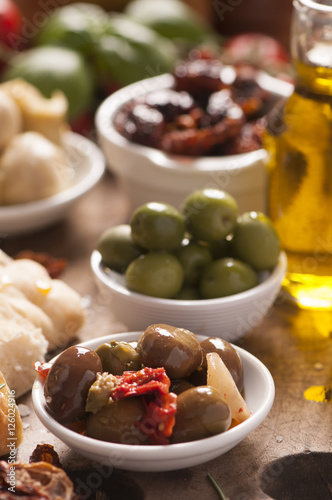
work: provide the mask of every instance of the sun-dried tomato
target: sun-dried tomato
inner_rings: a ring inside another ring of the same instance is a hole
[[[146,367],[136,372],[124,372],[123,376],[116,377],[121,380],[121,384],[117,386],[112,393],[112,399],[121,399],[132,396],[143,396],[145,411],[145,415],[137,424],[137,426],[143,434],[147,435],[151,444],[168,444],[173,427],[175,423],[176,403],[177,396],[173,393],[169,393],[170,381],[164,368],[150,368]]]
[[[41,462],[45,462],[60,468],[62,467],[58,454],[54,449],[53,445],[45,444],[41,444],[36,446],[29,458],[29,463]]]
[[[29,259],[39,263],[44,266],[47,270],[51,278],[58,278],[65,269],[67,265],[67,260],[64,258],[58,258],[51,255],[47,253],[42,252],[42,253],[35,252],[31,250],[23,250],[15,255],[13,259]]]
[[[37,361],[33,363],[34,368],[37,373],[45,378],[46,378],[50,369],[52,365],[51,363]]]

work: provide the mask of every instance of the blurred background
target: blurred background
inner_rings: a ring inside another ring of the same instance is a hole
[[[215,27],[220,34],[228,36],[244,32],[260,32],[274,37],[288,49],[289,43],[290,20],[292,9],[292,0],[183,0]],[[15,2],[29,19],[36,10],[40,9],[41,5],[45,5],[49,8],[54,8],[56,5],[63,6],[74,2],[70,0],[15,0]],[[122,11],[131,0],[100,0],[98,1],[89,1],[89,3],[94,3],[101,6],[106,10],[111,11]]]

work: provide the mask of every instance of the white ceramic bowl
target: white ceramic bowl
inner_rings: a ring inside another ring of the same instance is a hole
[[[52,196],[38,201],[10,206],[0,206],[0,231],[3,237],[9,235],[14,235],[26,233],[40,229],[57,221],[64,217],[74,203],[91,189],[99,181],[103,174],[105,169],[105,160],[100,148],[90,140],[78,134],[71,132],[64,133],[64,145],[69,165],[74,169],[75,174],[73,185],[67,189]]]
[[[274,400],[275,390],[273,379],[267,368],[255,357],[241,348],[234,346],[241,358],[243,365],[245,399],[252,414],[249,419],[235,427],[219,435],[197,441],[179,444],[150,446],[119,444],[100,441],[75,433],[55,421],[47,411],[43,388],[44,378],[38,376],[32,389],[32,399],[36,414],[45,427],[49,430],[69,447],[90,460],[113,466],[119,469],[142,471],[165,471],[186,468],[206,462],[225,453],[239,443],[265,419],[271,408]],[[104,342],[108,342],[112,339],[130,341],[137,340],[141,332],[132,332],[107,336],[80,344],[94,349]],[[198,336],[199,342],[205,338]]]
[[[200,300],[180,300],[156,298],[130,291],[125,284],[123,275],[110,270],[103,265],[100,253],[95,250],[91,257],[91,266],[101,293],[101,299],[104,305],[108,302],[115,316],[130,330],[145,330],[150,324],[159,323],[164,323],[188,329],[197,334],[220,337],[228,341],[232,342],[244,336],[260,323],[271,307],[280,289],[287,267],[287,260],[285,254],[281,253],[278,264],[272,272],[265,272],[260,274],[260,284],[252,289],[228,297]]]
[[[190,157],[168,155],[158,150],[133,143],[125,138],[116,131],[113,122],[120,107],[129,100],[145,94],[153,90],[172,87],[173,77],[168,74],[151,78],[135,83],[116,92],[110,96],[102,103],[97,111],[95,121],[100,144],[106,158],[108,168],[117,176],[130,201],[132,210],[149,201],[157,201],[169,203],[179,208],[187,195],[197,189],[212,187],[224,190],[234,196],[238,203],[240,212],[253,210],[266,212],[266,187],[267,179],[264,162],[266,155],[263,149],[249,153],[227,156],[194,158]],[[258,79],[261,86],[281,96],[286,96],[290,94],[293,88],[290,84],[273,78],[263,72]]]

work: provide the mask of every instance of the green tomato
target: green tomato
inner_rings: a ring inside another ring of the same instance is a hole
[[[175,254],[181,263],[184,269],[184,282],[186,285],[193,286],[197,285],[200,279],[203,270],[212,260],[211,252],[207,247],[191,241],[190,242],[182,246]]]
[[[194,239],[208,242],[212,242],[224,239],[227,236],[234,230],[237,221],[238,211],[238,206],[236,200],[229,194],[221,190],[208,188],[195,191],[188,196],[184,201],[183,208],[183,212],[188,230],[192,235]]]
[[[38,45],[59,45],[76,50],[84,55],[91,55],[94,45],[98,39],[100,30],[105,23],[105,19],[107,15],[104,9],[92,3],[76,3],[64,6],[55,10],[50,14],[48,22],[41,30],[38,37]]]
[[[272,222],[266,215],[260,212],[253,211],[242,214],[238,219],[232,240],[232,248],[235,256],[251,265],[255,270],[268,270],[273,268],[277,265],[280,252],[280,240]]]
[[[184,236],[185,224],[183,217],[179,211],[174,207],[168,204],[157,202],[149,202],[138,207],[134,212],[131,218],[130,223],[133,241],[138,245],[148,250],[158,250],[173,251],[180,246]]]
[[[199,43],[205,40],[207,36],[212,33],[212,29],[203,22],[202,18],[197,15],[195,11],[183,2],[178,0],[162,0],[158,2],[154,0],[134,0],[126,7],[125,12],[128,16],[137,21],[154,30],[163,36],[172,39],[182,39],[191,42]]]
[[[143,79],[170,71],[177,57],[177,50],[173,42],[159,35],[149,28],[131,20],[122,15],[115,15],[108,18],[104,28],[105,28],[94,48],[94,56],[93,63],[99,79],[104,85],[110,82],[116,82],[119,86],[124,86]]]
[[[209,299],[233,295],[247,290],[254,287],[258,284],[258,277],[255,271],[247,264],[239,260],[231,258],[223,258],[214,261],[204,269],[200,283],[200,294],[203,299]]]
[[[171,298],[179,292],[183,285],[184,273],[183,269],[179,261],[173,254],[158,252],[142,255],[133,261],[128,267],[125,273],[125,280],[129,289],[146,295],[163,298]]]
[[[34,48],[18,53],[12,57],[10,67],[4,72],[2,80],[11,80],[20,77],[35,86],[44,96],[49,98],[55,90],[60,90],[64,93],[68,100],[68,119],[72,119],[76,117],[81,113],[89,108],[92,102],[94,88],[93,79],[91,76],[91,72],[85,61],[80,54],[67,48],[59,47],[44,46]]]
[[[105,230],[100,237],[97,245],[97,249],[100,253],[103,261],[109,268],[118,272],[124,273],[129,264],[143,253],[145,253],[143,249],[134,243],[131,236],[131,229],[129,224],[122,224]]]

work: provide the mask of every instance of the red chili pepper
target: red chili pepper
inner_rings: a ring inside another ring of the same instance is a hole
[[[51,363],[37,361],[33,363],[34,368],[36,372],[45,378],[46,378],[50,369],[52,365]]]

